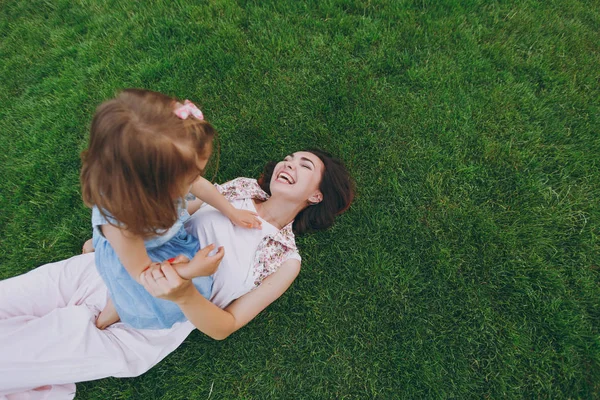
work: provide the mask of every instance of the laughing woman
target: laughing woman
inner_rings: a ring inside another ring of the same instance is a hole
[[[239,178],[217,187],[235,208],[255,211],[262,220],[262,229],[249,230],[237,227],[211,206],[197,202],[191,206],[198,208],[185,228],[202,242],[225,247],[225,253],[215,274],[210,301],[204,298],[190,281],[180,277],[168,262],[153,266],[143,275],[142,284],[153,296],[175,302],[186,316],[187,321],[175,324],[171,329],[155,330],[135,329],[123,323],[117,323],[104,330],[96,329],[95,319],[106,303],[108,290],[94,268],[94,255],[86,254],[40,267],[26,274],[0,282],[0,398],[72,398],[76,392],[74,383],[112,376],[119,377],[137,376],[145,372],[178,347],[194,328],[215,339],[221,340],[245,325],[287,290],[300,272],[301,261],[293,235],[331,227],[335,217],[348,208],[354,196],[352,181],[341,161],[320,150],[294,152],[279,163],[268,163],[260,180]]]

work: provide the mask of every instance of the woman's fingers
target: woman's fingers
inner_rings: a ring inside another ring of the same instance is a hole
[[[173,293],[173,291],[184,285],[187,281],[181,278],[169,262],[164,262],[161,264],[153,264],[151,268],[144,272],[140,280],[142,284],[150,294],[155,297],[166,298]]]
[[[144,271],[140,276],[140,282],[145,289],[152,295],[155,296],[154,284],[155,284],[154,280],[152,277],[151,273],[148,272],[150,271]]]
[[[161,297],[164,293],[164,288],[161,287],[161,281],[165,280],[164,274],[161,271],[159,263],[155,263],[146,271],[142,275],[140,281],[147,291],[155,297]]]
[[[151,270],[152,277],[156,280],[162,277],[164,277],[164,275],[161,270],[160,268],[155,268]]]
[[[165,264],[161,265],[162,274],[163,273],[167,283],[174,284],[178,284],[184,280],[177,274],[177,273],[173,267],[169,264]]]

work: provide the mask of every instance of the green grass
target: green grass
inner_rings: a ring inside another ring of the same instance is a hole
[[[0,279],[76,254],[90,233],[90,212],[81,203],[78,184],[79,152],[86,146],[87,130],[95,106],[123,87],[144,87],[197,101],[222,135],[220,182],[238,176],[257,176],[264,162],[304,147],[321,146],[345,159],[358,184],[357,201],[332,230],[298,239],[304,260],[302,273],[292,289],[246,327],[220,343],[194,332],[177,351],[141,378],[109,379],[77,385],[80,399],[297,398],[457,398],[600,398],[600,72],[600,4],[596,1],[568,0],[536,1],[368,1],[261,2],[224,0],[211,2],[156,1],[139,4],[122,1],[5,1],[0,10]]]

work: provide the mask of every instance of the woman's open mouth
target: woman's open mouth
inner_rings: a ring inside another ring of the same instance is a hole
[[[278,181],[282,183],[289,184],[291,185],[295,183],[295,181],[290,174],[287,173],[282,171],[277,176],[277,181]]]

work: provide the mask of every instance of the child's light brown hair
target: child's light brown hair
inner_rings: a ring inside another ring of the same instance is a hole
[[[104,102],[97,109],[92,122],[88,149],[82,152],[82,169],[80,177],[84,202],[88,207],[97,206],[104,217],[108,211],[119,223],[121,227],[137,236],[146,237],[158,234],[174,225],[178,217],[176,199],[192,176],[203,173],[198,167],[198,160],[210,158],[215,130],[208,122],[191,117],[180,119],[173,113],[177,100],[157,92],[139,89],[126,89],[119,93],[116,98]]]

